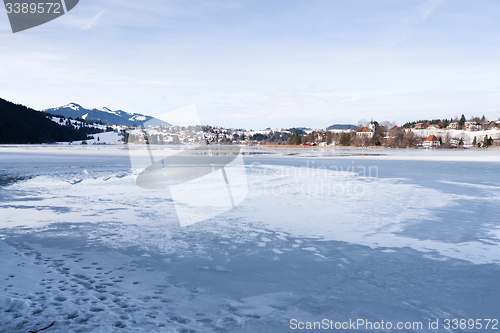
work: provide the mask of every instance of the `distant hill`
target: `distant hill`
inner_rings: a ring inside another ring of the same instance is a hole
[[[51,120],[49,114],[31,109],[22,105],[12,103],[0,98],[0,144],[32,144],[75,141],[88,139],[88,128],[78,129],[70,125],[59,124]]]
[[[327,130],[348,130],[352,128],[356,128],[356,126],[351,124],[334,124],[328,127],[327,126]]]
[[[131,113],[120,110],[113,111],[105,107],[98,109],[87,109],[75,103],[70,103],[70,104],[55,108],[47,109],[42,111],[55,115],[58,115],[66,117],[70,117],[74,119],[79,118],[94,121],[101,121],[105,124],[121,125],[126,126],[170,126],[172,125],[153,117],[137,113]]]
[[[299,127],[295,128],[290,128],[287,130],[291,133],[300,135],[304,135],[306,130],[310,130],[310,128],[302,127]]]

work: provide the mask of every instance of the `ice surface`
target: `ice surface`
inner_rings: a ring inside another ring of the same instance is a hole
[[[290,332],[289,320],[315,321],[325,318],[342,321],[359,318],[377,321],[426,321],[436,318],[499,318],[500,301],[497,296],[500,256],[500,168],[495,151],[474,152],[446,151],[423,152],[391,150],[248,150],[245,159],[249,187],[247,198],[233,209],[200,223],[183,228],[179,225],[172,195],[166,191],[141,189],[135,185],[136,170],[131,170],[128,151],[119,147],[31,147],[0,147],[0,327],[7,332],[35,330],[56,321],[50,332]]]

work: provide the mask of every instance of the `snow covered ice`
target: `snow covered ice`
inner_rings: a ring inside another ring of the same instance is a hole
[[[168,191],[142,189],[136,185],[127,150],[123,147],[3,146],[0,152],[0,332],[25,332],[45,327],[57,321],[47,332],[291,332],[290,319],[306,322],[323,320],[346,321],[362,318],[370,321],[421,322],[437,319],[500,319],[500,208],[500,151],[338,150],[331,149],[271,150],[245,149],[245,160],[249,190],[246,199],[234,208],[200,223],[181,227],[177,218],[174,199]]]

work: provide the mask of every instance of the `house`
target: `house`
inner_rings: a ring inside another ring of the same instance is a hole
[[[466,122],[465,123],[465,129],[470,131],[474,131],[481,130],[482,126],[480,123],[473,121],[468,121]]]
[[[458,129],[458,122],[451,122],[448,126],[447,128],[450,129],[456,129],[454,130]]]
[[[418,123],[416,124],[415,124],[414,128],[417,129],[424,129],[428,126],[424,123]]]
[[[441,129],[441,126],[437,124],[432,124],[428,126],[428,129]]]
[[[494,121],[490,121],[486,123],[486,128],[484,129],[495,129],[497,126],[497,122],[500,126],[500,122]]]
[[[451,139],[450,142],[450,147],[453,148],[458,148],[460,143],[460,140],[456,139]]]
[[[423,143],[423,146],[426,148],[433,148],[438,147],[440,146],[440,142],[438,138],[434,135],[429,135]]]
[[[367,127],[362,127],[358,129],[356,133],[357,136],[365,136],[370,138],[373,137],[374,133],[375,132],[371,129]]]

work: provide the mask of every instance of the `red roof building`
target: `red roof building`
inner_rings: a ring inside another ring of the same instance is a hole
[[[440,140],[434,135],[429,135],[423,143],[423,146],[427,148],[439,147],[440,145]]]
[[[361,136],[366,136],[371,138],[374,134],[374,131],[370,128],[366,127],[362,127],[358,129],[356,135]]]

